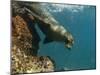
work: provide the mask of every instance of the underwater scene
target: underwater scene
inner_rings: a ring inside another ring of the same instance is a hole
[[[12,21],[11,30],[12,28],[11,33],[12,33],[11,38],[12,45],[11,46],[11,73],[14,74],[21,74],[26,73],[24,74],[31,73],[40,73],[51,72],[68,71],[83,70],[87,70],[96,69],[96,6],[90,5],[80,5],[74,4],[52,3],[34,2],[16,1],[12,1],[11,4],[11,19]]]

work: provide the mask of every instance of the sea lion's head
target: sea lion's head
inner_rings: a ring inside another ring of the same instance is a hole
[[[65,41],[65,47],[68,47],[66,48],[71,49],[74,43],[74,39],[72,35],[69,33],[67,33]]]

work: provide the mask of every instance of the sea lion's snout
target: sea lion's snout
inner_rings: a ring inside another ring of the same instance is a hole
[[[68,36],[70,37],[67,37],[67,41],[65,43],[65,47],[68,47],[66,48],[71,49],[74,43],[74,40],[72,36]]]
[[[66,44],[65,43],[65,47],[68,47],[66,48],[71,49],[74,43],[74,41],[72,40],[68,40]]]

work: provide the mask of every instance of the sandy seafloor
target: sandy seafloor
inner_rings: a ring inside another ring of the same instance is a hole
[[[67,50],[69,49],[65,48],[64,43],[54,42],[49,43],[44,45],[42,42],[45,37],[45,35],[37,28],[42,40],[40,44],[40,48],[38,52],[38,55],[41,56],[49,56],[54,60],[56,64],[56,68],[55,69],[56,71],[69,70],[74,70],[95,69],[96,67],[96,8],[95,6],[83,5],[73,5],[67,4],[63,5],[57,4],[58,5],[52,4],[42,4],[47,6],[46,7],[44,6],[54,17],[58,22],[71,32],[74,38],[75,42],[71,50]]]

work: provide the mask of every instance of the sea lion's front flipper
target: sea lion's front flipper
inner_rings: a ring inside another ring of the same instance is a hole
[[[53,40],[48,37],[45,37],[44,41],[42,42],[45,44],[52,42]]]

